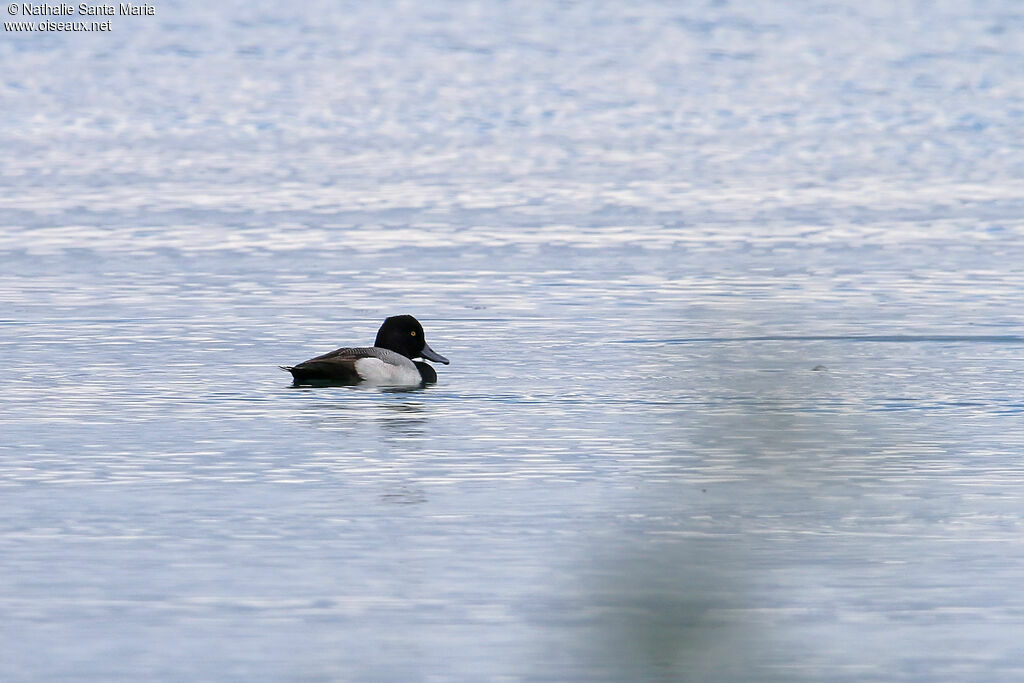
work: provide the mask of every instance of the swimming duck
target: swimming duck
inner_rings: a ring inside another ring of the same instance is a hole
[[[437,382],[437,375],[432,366],[426,363],[411,360],[418,357],[449,365],[449,360],[437,353],[426,343],[422,326],[412,315],[400,315],[387,318],[380,327],[373,347],[341,348],[292,366],[280,366],[293,375],[294,385],[340,384],[354,384],[362,382],[383,385],[412,385]]]

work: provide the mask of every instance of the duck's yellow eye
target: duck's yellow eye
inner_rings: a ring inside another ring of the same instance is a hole
[[[416,336],[417,332],[414,330],[410,332],[411,336]]]

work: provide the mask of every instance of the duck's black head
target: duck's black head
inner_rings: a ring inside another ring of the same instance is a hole
[[[426,342],[421,324],[412,315],[400,315],[387,318],[379,329],[374,343],[375,347],[389,349],[411,359],[421,357],[425,359],[449,365],[448,359],[433,351]]]

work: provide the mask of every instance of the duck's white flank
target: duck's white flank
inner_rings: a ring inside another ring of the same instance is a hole
[[[419,384],[422,380],[419,370],[410,360],[399,354],[387,351],[388,359],[372,357],[359,358],[354,364],[355,369],[364,382],[385,385],[410,385]]]

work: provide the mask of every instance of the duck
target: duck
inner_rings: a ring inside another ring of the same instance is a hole
[[[429,363],[413,360],[420,358],[448,365],[449,360],[432,349],[426,342],[422,325],[412,315],[399,315],[386,318],[379,329],[373,347],[343,347],[292,366],[278,366],[292,375],[294,386],[313,385],[347,385],[363,383],[392,386],[408,386],[437,383],[437,373]]]

